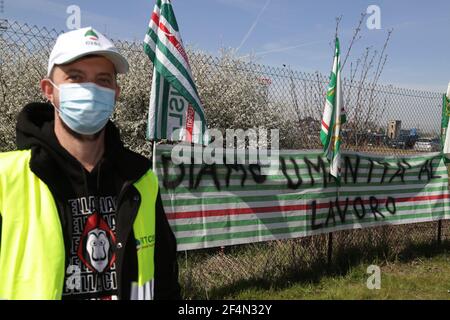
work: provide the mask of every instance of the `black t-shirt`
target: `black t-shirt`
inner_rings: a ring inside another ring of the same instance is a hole
[[[116,216],[118,191],[117,186],[119,182],[117,177],[113,174],[108,161],[102,160],[92,172],[80,171],[85,177],[85,188],[78,188],[79,194],[66,202],[65,215],[69,218],[67,223],[71,229],[70,249],[67,253],[67,261],[63,293],[63,299],[117,299],[117,274],[115,261],[116,257],[114,250],[116,243]]]

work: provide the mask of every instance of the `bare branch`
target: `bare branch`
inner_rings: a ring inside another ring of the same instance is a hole
[[[389,29],[391,30],[388,30],[388,34],[384,44],[383,48],[381,52],[379,61],[378,62],[377,69],[375,74],[374,83],[375,84],[377,83],[380,77],[387,60],[387,55],[385,55],[385,52],[387,48],[393,32],[393,29]],[[384,57],[384,62],[383,60]]]
[[[341,67],[341,70],[343,70],[349,57],[355,43],[361,39],[360,33],[362,29],[362,26],[364,22],[366,17],[367,17],[367,13],[366,12],[362,12],[364,13],[361,13],[360,19],[356,28],[355,28],[353,36],[351,41],[350,42],[347,52],[344,59],[344,62]]]

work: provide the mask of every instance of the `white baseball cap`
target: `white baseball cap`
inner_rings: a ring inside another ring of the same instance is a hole
[[[114,44],[102,34],[91,27],[87,27],[62,34],[58,37],[55,45],[50,55],[48,66],[48,76],[50,76],[52,70],[55,65],[63,65],[89,55],[99,55],[108,58],[114,65],[117,73],[127,73],[129,69],[129,65],[127,59],[122,55],[118,51]]]

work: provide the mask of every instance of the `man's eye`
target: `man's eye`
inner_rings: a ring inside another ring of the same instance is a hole
[[[108,86],[112,84],[112,81],[109,79],[100,79],[99,82],[101,85],[108,85]]]
[[[70,75],[69,78],[69,80],[76,82],[80,81],[81,79],[81,77],[77,75]]]

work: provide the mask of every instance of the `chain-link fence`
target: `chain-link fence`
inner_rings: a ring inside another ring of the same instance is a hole
[[[356,261],[405,257],[426,245],[450,239],[449,222],[442,222],[338,232],[332,235],[323,235],[291,240],[179,253],[181,281],[186,298],[222,298],[232,295],[235,290],[258,285],[264,287],[282,286],[303,279],[314,279],[331,270],[344,273]],[[280,147],[286,149],[320,149],[319,133],[328,77],[318,73],[304,73],[285,67],[271,67],[241,60],[225,49],[218,58],[191,49],[189,54],[195,80],[205,107],[209,127],[221,129],[230,128],[236,129],[263,128],[280,130]],[[344,100],[349,120],[344,129],[344,149],[395,155],[417,153],[416,140],[428,138],[431,148],[439,148],[435,140],[439,138],[442,95],[437,93],[397,88],[370,81],[365,76],[357,80],[344,79]],[[48,58],[59,31],[4,20],[0,22],[0,151],[15,149],[15,117],[26,103],[43,100],[38,81],[45,76]],[[117,46],[130,62],[131,73],[118,79],[122,90],[114,120],[121,130],[125,143],[132,149],[146,156],[150,156],[150,143],[144,140],[153,65],[144,54],[141,43],[116,41]]]

